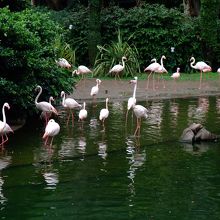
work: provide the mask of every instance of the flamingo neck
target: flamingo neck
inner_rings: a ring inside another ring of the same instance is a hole
[[[136,96],[137,83],[136,81],[133,92],[133,98],[137,97]]]
[[[191,67],[195,69],[195,65],[193,65],[195,62],[195,58],[194,57],[190,59],[192,59],[192,60],[190,64]]]
[[[49,100],[50,105],[51,104],[53,100],[53,97],[50,97]]]
[[[65,93],[63,93],[62,96],[62,104],[65,108],[66,107],[65,102]]]
[[[83,108],[85,111],[85,101],[83,104]]]
[[[3,122],[3,128],[4,128],[6,124],[6,119],[5,110],[5,106],[4,104],[2,108]]]
[[[108,109],[108,100],[106,100],[106,109]]]
[[[42,87],[40,85],[39,88],[40,89],[38,94],[35,99],[35,104],[38,104],[38,99],[42,92]]]
[[[122,59],[122,63],[123,69],[125,66],[125,62],[123,58]]]
[[[163,59],[164,59],[162,55],[161,60],[161,67],[163,68],[164,67],[163,64]]]

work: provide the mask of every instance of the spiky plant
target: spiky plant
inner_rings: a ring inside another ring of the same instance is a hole
[[[108,76],[109,74],[109,70],[115,65],[120,63],[124,55],[128,59],[125,63],[125,68],[121,74],[120,76],[123,77],[133,76],[135,74],[140,72],[140,67],[138,59],[138,53],[137,49],[134,45],[130,45],[126,42],[122,42],[122,37],[120,33],[120,31],[118,31],[118,33],[117,42],[113,42],[109,45],[100,46],[100,45],[97,46],[99,53],[98,51],[97,57],[95,61],[94,76]]]

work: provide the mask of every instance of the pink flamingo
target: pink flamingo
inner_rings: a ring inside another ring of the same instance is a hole
[[[101,109],[99,116],[100,122],[101,120],[104,128],[104,122],[107,117],[108,119],[109,114],[108,105],[109,98],[106,98],[106,108]]]
[[[180,68],[178,67],[176,72],[171,75],[171,76],[174,80],[175,84],[175,92],[176,90],[176,81],[180,76]]]
[[[168,73],[168,71],[164,68],[163,59],[167,59],[166,58],[163,54],[160,61],[161,62],[160,66],[155,72],[159,73],[159,75],[160,73],[163,81],[163,88],[165,88],[165,84],[164,80],[162,76],[163,73]]]
[[[97,93],[98,95],[99,89],[99,85],[101,84],[101,80],[100,79],[96,79],[96,85],[91,88],[91,90],[90,94],[93,98],[93,103],[95,101],[96,97]]]
[[[202,61],[197,62],[194,66],[193,64],[195,63],[195,58],[193,57],[191,57],[190,62],[191,62],[190,65],[191,67],[200,71],[200,80],[199,89],[201,89],[202,79],[202,72],[211,72],[212,70],[212,68],[204,62]]]
[[[127,122],[128,112],[133,106],[134,105],[136,104],[136,95],[137,83],[138,77],[134,77],[134,80],[129,80],[131,81],[129,82],[134,84],[133,96],[128,99],[127,107],[126,118],[126,124]]]
[[[79,65],[81,66],[78,66],[77,70],[75,70],[72,72],[72,76],[76,74],[77,75],[82,75],[82,79],[86,74],[92,73],[92,71],[87,67],[83,65]]]
[[[55,109],[51,103],[45,101],[39,102],[38,103],[38,99],[42,92],[42,87],[38,85],[36,88],[36,90],[39,90],[39,92],[35,99],[35,102],[36,108],[43,112],[45,112],[45,120],[47,125],[48,119],[49,121],[48,114],[53,113],[56,115],[58,115],[58,113],[56,109]]]
[[[82,129],[83,127],[83,121],[86,119],[88,114],[86,109],[85,108],[86,104],[84,101],[83,106],[83,107],[79,112],[79,121],[81,121],[82,123]]]
[[[134,137],[137,133],[138,131],[138,136],[140,136],[141,120],[141,118],[147,118],[148,116],[147,112],[149,111],[143,106],[141,105],[134,105],[133,108],[134,113],[137,119],[137,124],[136,129],[134,135]]]
[[[45,128],[45,133],[44,131],[43,139],[45,139],[44,145],[45,144],[46,146],[49,138],[50,137],[51,137],[50,146],[52,146],[52,144],[54,136],[56,136],[60,131],[60,127],[58,123],[56,123],[54,119],[50,119],[47,124]]]
[[[219,69],[218,67],[217,72],[220,73],[220,68]]]
[[[114,74],[115,76],[115,80],[117,76],[120,80],[120,78],[119,74],[124,70],[125,66],[125,62],[127,59],[124,55],[122,58],[122,65],[120,64],[118,64],[112,67],[109,72],[110,74]]]
[[[72,126],[74,123],[74,116],[73,109],[77,108],[81,108],[82,107],[75,99],[71,98],[67,98],[64,96],[66,96],[64,91],[61,92],[62,103],[63,107],[68,111],[68,115],[67,124],[69,123],[70,116],[70,112],[72,116]]]
[[[156,72],[160,67],[160,66],[159,62],[158,64],[155,58],[154,58],[150,61],[155,63],[152,63],[144,69],[144,72],[150,72],[148,76],[147,81],[146,89],[148,89],[149,85],[149,81],[151,74]],[[153,91],[154,89],[154,73],[153,75]]]
[[[48,120],[51,116],[52,114],[52,112],[46,112],[42,111],[42,114],[41,112],[40,118],[44,118],[45,120],[46,116],[48,116]],[[54,102],[55,101],[53,97],[51,95],[49,98],[49,103],[52,104],[52,100]]]
[[[67,69],[71,68],[71,64],[64,58],[59,58],[57,62],[56,60],[56,64],[61,67],[63,68],[67,68]]]
[[[3,107],[2,108],[3,121],[0,121],[0,132],[2,139],[2,141],[0,145],[4,146],[2,145],[9,140],[8,139],[7,133],[13,132],[13,130],[11,128],[6,122],[5,108],[11,109],[10,108],[10,107],[8,103],[4,103]],[[4,138],[4,134],[6,138],[5,140]]]

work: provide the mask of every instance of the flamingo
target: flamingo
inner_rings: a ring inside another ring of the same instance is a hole
[[[79,65],[81,66],[78,66],[77,70],[75,70],[72,72],[72,76],[76,75],[74,74],[78,75],[82,75],[82,79],[86,73],[87,74],[92,73],[92,71],[87,67],[83,65]]]
[[[106,108],[101,109],[99,117],[100,121],[102,121],[103,126],[104,128],[104,122],[107,117],[108,119],[109,114],[108,105],[109,98],[106,98]]]
[[[195,63],[195,59],[196,58],[192,57],[191,56],[190,63],[191,61],[190,66],[195,69],[200,70],[200,82],[199,89],[201,89],[202,79],[202,72],[208,72],[212,71],[212,68],[204,62],[202,61],[197,62],[194,66],[193,64]]]
[[[176,81],[180,76],[180,68],[178,67],[176,72],[171,75],[171,76],[174,80],[175,84],[175,92],[176,90]]]
[[[58,66],[69,69],[70,67],[71,69],[71,64],[64,58],[59,58],[58,61],[56,59],[55,61]]]
[[[10,108],[10,107],[8,103],[4,103],[3,107],[2,108],[3,121],[0,121],[0,132],[2,139],[2,141],[0,145],[4,146],[2,145],[9,140],[8,139],[7,133],[12,132],[14,131],[11,128],[6,122],[5,108],[11,109]],[[6,138],[4,141],[4,134]]]
[[[84,101],[83,105],[83,109],[80,110],[79,115],[79,120],[83,121],[83,120],[87,118],[87,110],[85,108],[86,104]]]
[[[158,66],[158,69],[154,72],[160,73],[158,74],[168,73],[168,71],[164,68],[163,59],[167,59],[166,58],[163,54],[160,61],[161,63],[159,68]],[[165,89],[165,83],[163,78],[162,76],[163,82],[163,86]]]
[[[122,65],[120,64],[118,64],[112,67],[109,72],[110,74],[114,74],[115,76],[115,80],[117,76],[120,80],[119,74],[124,70],[125,66],[125,62],[127,59],[124,55],[122,58]]]
[[[150,61],[155,63],[152,63],[144,69],[144,72],[150,72],[150,74],[148,76],[147,80],[147,84],[146,89],[148,89],[149,85],[149,81],[151,74],[158,70],[160,66],[159,62],[158,64],[155,58],[154,58]],[[154,74],[153,76],[153,91],[154,89]]]
[[[147,118],[148,116],[147,112],[149,111],[144,107],[141,105],[133,105],[133,110],[135,115],[137,119],[137,125],[134,135],[136,135],[138,131],[138,136],[140,136],[141,119],[142,118]]]
[[[52,112],[45,112],[43,110],[40,116],[40,118],[46,118],[46,114],[48,116],[48,120],[51,116],[52,114]],[[52,100],[54,102],[55,101],[53,97],[51,95],[49,98],[49,103],[52,104]]]
[[[45,101],[39,102],[38,103],[38,99],[42,92],[42,87],[38,85],[36,88],[36,90],[39,90],[39,92],[35,99],[35,102],[36,108],[43,112],[45,112],[45,120],[47,125],[48,119],[49,119],[47,114],[54,113],[56,115],[58,115],[58,113],[56,109],[55,109],[51,103]]]
[[[220,73],[220,68],[219,69],[218,67],[217,72]]]
[[[64,91],[61,92],[62,103],[63,107],[69,111],[68,114],[67,124],[69,123],[70,115],[70,111],[72,115],[72,126],[74,123],[74,114],[72,110],[76,108],[80,108],[82,107],[75,99],[71,98],[67,98],[64,96],[66,96]]]
[[[97,94],[98,94],[99,90],[99,85],[101,84],[101,80],[100,79],[96,79],[96,85],[92,87],[90,94],[93,98],[93,102],[94,100],[95,99]]]
[[[45,130],[43,137],[43,139],[45,139],[44,145],[45,144],[46,146],[49,138],[50,137],[51,137],[50,146],[52,146],[52,144],[54,136],[56,136],[60,131],[60,127],[58,123],[57,122],[56,123],[54,119],[50,119],[47,124]]]
[[[126,118],[126,123],[127,121],[128,112],[132,107],[132,106],[136,104],[136,96],[137,82],[138,77],[134,77],[134,80],[129,80],[131,81],[129,82],[134,84],[133,96],[128,99],[127,107]]]

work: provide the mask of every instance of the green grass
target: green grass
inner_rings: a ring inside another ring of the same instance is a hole
[[[196,73],[181,73],[180,78],[179,77],[178,81],[199,81],[200,77],[200,73],[198,72],[194,72]],[[210,72],[208,73],[203,73],[203,79],[210,80],[219,80],[220,78],[220,74],[219,74],[215,72]],[[92,77],[92,75],[88,75],[85,77],[90,79],[93,78],[98,78],[102,80],[110,80],[114,79],[114,77],[104,76],[96,77]],[[144,73],[139,73],[138,75],[137,73],[138,79],[139,80],[146,80],[148,74]],[[166,80],[173,80],[170,73],[166,74],[163,74],[163,78]],[[127,77],[125,78],[121,78],[121,80],[130,80],[134,78],[132,77]],[[155,78],[157,78],[157,75],[160,75],[156,73]],[[80,79],[78,76],[76,79]]]

